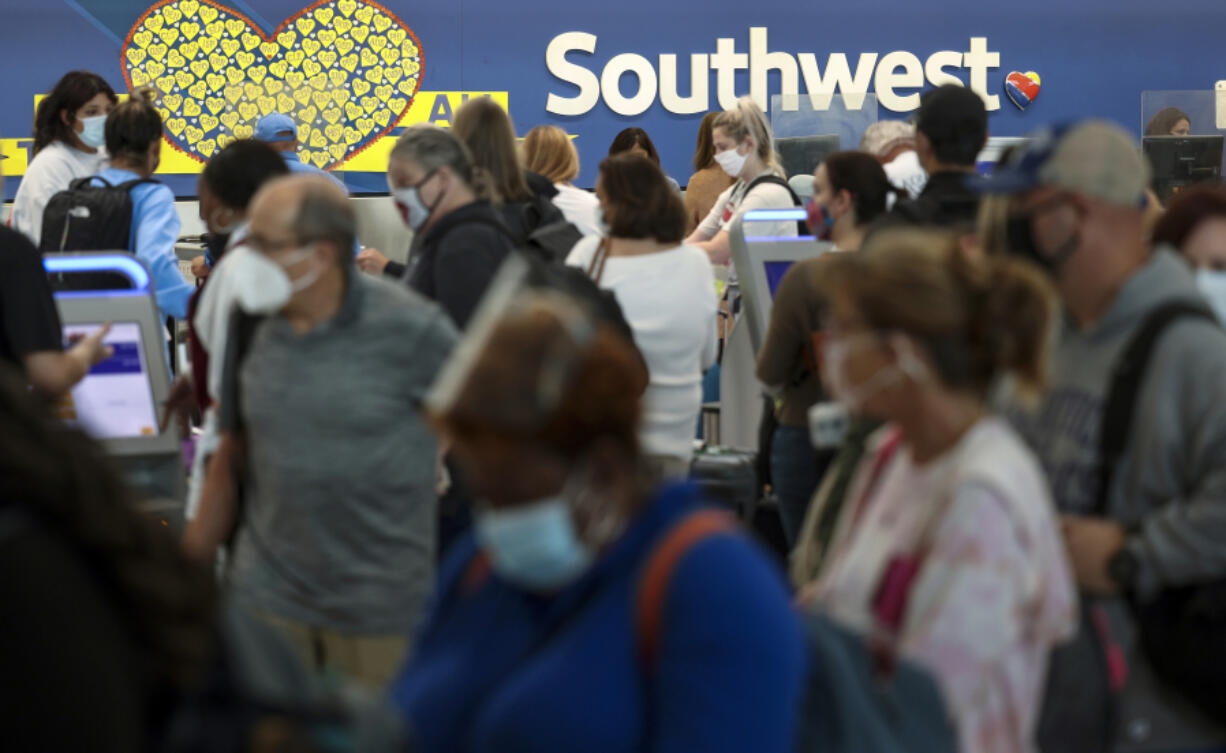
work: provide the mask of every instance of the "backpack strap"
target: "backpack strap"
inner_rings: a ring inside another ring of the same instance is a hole
[[[160,181],[150,178],[138,178],[119,184],[116,188],[129,192],[137,186],[147,184],[160,184]]]
[[[746,189],[744,196],[748,196],[751,191],[760,184],[771,184],[781,186],[787,190],[793,202],[793,205],[797,207],[803,207],[804,203],[794,191],[786,180],[779,176],[773,173],[766,173],[755,178]],[[797,226],[799,235],[809,235],[811,231],[804,220],[797,220]]]
[[[635,626],[641,667],[648,672],[655,666],[660,643],[665,604],[673,574],[685,555],[701,542],[718,535],[735,533],[740,529],[732,516],[719,510],[703,510],[689,515],[673,527],[654,548],[646,564],[638,585],[635,607]]]
[[[1136,400],[1145,377],[1153,348],[1168,326],[1184,317],[1216,321],[1210,310],[1202,304],[1188,301],[1180,301],[1163,305],[1149,313],[1128,343],[1113,370],[1100,425],[1100,448],[1099,484],[1093,514],[1101,517],[1107,513],[1110,490],[1115,470],[1126,448],[1130,434]]]

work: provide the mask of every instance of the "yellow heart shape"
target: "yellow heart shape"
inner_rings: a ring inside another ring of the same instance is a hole
[[[340,69],[331,69],[328,75],[334,87],[341,87],[348,79],[348,77],[344,71]]]
[[[350,31],[350,36],[360,44],[364,44],[370,33],[370,28],[366,26],[356,26]]]
[[[201,60],[193,61],[190,65],[190,71],[198,77],[202,77],[209,71],[209,61],[201,59]]]
[[[166,71],[166,67],[162,64],[155,61],[151,61],[146,66],[144,71],[148,77],[147,80],[151,80],[161,76]]]
[[[309,142],[309,139],[313,129],[307,125],[303,125],[299,127],[299,143],[306,146]]]
[[[185,116],[192,117],[200,116],[202,112],[199,102],[195,99],[185,99],[183,106],[183,112]]]
[[[377,123],[384,127],[388,127],[391,122],[391,113],[387,110],[381,110],[373,114],[373,117]]]
[[[364,114],[361,107],[351,102],[347,102],[344,106],[346,115],[348,120],[352,121]]]
[[[369,118],[362,118],[357,121],[357,127],[360,131],[367,132],[374,130],[374,121]]]
[[[329,161],[329,155],[324,152],[319,152],[311,155],[311,160],[313,164],[322,169]]]
[[[228,56],[233,56],[238,50],[240,46],[240,41],[233,39],[223,39],[221,45],[223,52]]]
[[[326,137],[333,142],[339,141],[343,138],[344,128],[339,125],[330,125],[324,129]]]
[[[361,102],[363,108],[368,114],[373,112],[378,109],[380,104],[378,99],[374,97],[364,97]]]
[[[374,25],[376,30],[381,33],[386,32],[392,24],[392,20],[388,17],[382,14],[377,14],[374,18]]]
[[[246,23],[240,19],[230,19],[225,22],[225,27],[228,33],[233,37],[238,37],[246,28]]]
[[[240,69],[231,67],[226,69],[226,76],[231,84],[237,84],[245,80],[245,73]]]
[[[375,52],[379,52],[387,46],[388,42],[387,38],[384,36],[374,36],[369,39],[368,44]]]
[[[225,109],[226,105],[224,99],[219,97],[209,97],[205,103],[207,108],[215,115]]]
[[[216,141],[219,148],[224,149],[231,143],[237,140],[231,135],[223,133],[217,137]]]
[[[317,36],[320,42],[325,46],[330,46],[335,42],[338,36],[337,32],[333,30],[321,30]]]
[[[396,28],[389,31],[387,35],[388,39],[396,46],[400,46],[402,42],[406,39],[407,35],[404,29],[400,28]]]
[[[269,67],[270,72],[279,79],[283,79],[287,77],[286,71],[287,72],[289,64],[287,60],[279,60],[270,64]]]
[[[261,45],[262,41],[260,37],[254,34],[244,32],[241,37],[242,43],[245,50],[250,51],[255,49]]]
[[[345,34],[353,27],[353,23],[351,20],[344,18],[339,18],[332,24],[332,28],[339,34]]]
[[[206,5],[200,9],[199,14],[200,18],[207,24],[212,22],[218,17],[218,10],[212,7]]]
[[[217,147],[216,141],[213,138],[208,140],[198,141],[196,144],[196,149],[206,157],[210,157]]]
[[[303,87],[294,91],[293,96],[300,104],[305,105],[310,101],[313,93],[311,89],[307,87]]]
[[[319,63],[311,59],[309,59],[303,62],[303,70],[307,76],[313,78],[319,76],[324,68]]]
[[[392,96],[394,90],[392,86],[388,85],[375,87],[375,96],[381,100],[386,100]]]
[[[236,60],[241,68],[246,69],[250,67],[254,63],[255,59],[254,54],[247,52],[239,52],[236,56]]]
[[[182,0],[179,4],[179,8],[184,14],[185,18],[190,18],[195,16],[200,6],[199,0]]]
[[[332,21],[334,14],[332,9],[326,7],[317,9],[314,13],[315,18],[323,25],[327,25]]]
[[[199,45],[201,50],[206,54],[211,53],[215,50],[218,45],[218,39],[214,37],[204,37],[200,39]]]
[[[216,73],[224,70],[229,66],[229,59],[224,55],[215,53],[209,56],[209,61],[211,66]]]
[[[155,14],[146,19],[144,26],[155,33],[164,27],[165,19],[159,14]]]
[[[205,25],[208,37],[217,38],[222,37],[225,31],[225,25],[223,21],[219,21]]]
[[[368,69],[364,77],[373,84],[378,84],[382,82],[383,78],[383,69],[380,65],[372,68]]]
[[[248,121],[257,117],[259,113],[257,105],[253,103],[244,102],[238,105],[238,109],[239,113],[243,120]]]
[[[357,96],[362,96],[368,93],[372,88],[371,84],[363,80],[355,80],[352,85],[353,90]]]
[[[415,44],[410,40],[406,40],[401,46],[402,54],[406,57],[414,58],[418,56],[420,52],[416,44]]]
[[[241,139],[245,139],[250,138],[253,134],[253,126],[249,125],[240,125],[235,127],[234,132],[237,137]]]
[[[280,92],[284,86],[284,82],[273,78],[267,78],[262,82],[266,92],[270,95],[274,95]]]
[[[259,97],[257,101],[261,114],[266,115],[276,111],[276,100],[272,97],[268,97]]]
[[[293,110],[295,106],[294,100],[285,93],[281,93],[277,95],[278,110],[282,112],[288,112]]]
[[[316,22],[311,19],[303,17],[298,19],[295,24],[296,27],[301,34],[308,35],[316,28]]]
[[[186,43],[180,46],[180,50],[184,57],[190,60],[195,58],[199,54],[200,46],[197,42],[192,42],[190,43]]]
[[[318,114],[317,108],[314,105],[301,109],[299,114],[301,119],[304,124],[310,124],[315,120]],[[306,133],[301,137],[306,139]]]
[[[309,82],[312,87],[320,91],[327,89],[328,83],[326,76],[319,74],[309,79]]]
[[[374,9],[368,5],[359,9],[356,13],[356,18],[364,24],[369,24],[374,14]]]
[[[249,77],[258,84],[265,79],[268,70],[266,66],[261,65],[259,66],[254,66],[247,71]]]
[[[343,144],[334,144],[328,147],[328,153],[332,156],[334,160],[341,160],[347,151],[347,145]]]
[[[361,63],[363,67],[369,67],[378,63],[378,57],[375,53],[368,49],[364,49],[361,53]]]
[[[169,49],[167,45],[159,43],[150,46],[148,49],[151,59],[162,61],[167,57]]]
[[[144,49],[138,48],[128,48],[125,54],[128,60],[132,62],[134,65],[138,65],[146,58],[147,53]]]
[[[247,99],[254,100],[264,94],[261,87],[256,84],[248,82],[244,86],[244,91]]]
[[[317,56],[319,61],[325,69],[330,68],[334,65],[338,58],[337,52],[330,50],[322,52]]]
[[[400,79],[404,74],[402,69],[398,67],[389,67],[384,68],[384,75],[386,80],[393,84],[400,80]]]
[[[142,32],[139,32],[133,35],[133,40],[139,47],[143,48],[147,47],[153,41],[153,33],[149,31]]]
[[[206,79],[210,90],[215,92],[220,91],[225,84],[225,77],[219,74],[209,74]]]
[[[193,126],[187,126],[186,131],[187,137],[189,141],[197,141],[204,137],[204,131]]]
[[[166,127],[173,135],[177,136],[181,135],[187,125],[186,120],[182,118],[174,118],[166,121]]]
[[[208,115],[202,115],[199,120],[201,125],[205,131],[211,131],[218,126],[218,118]]]
[[[419,62],[412,60],[402,60],[402,66],[406,74],[413,76],[420,72],[421,67]]]
[[[359,63],[359,57],[357,54],[353,54],[346,57],[341,60],[341,66],[352,73],[356,71]]]
[[[279,50],[277,43],[273,42],[262,42],[260,45],[260,51],[266,58],[271,59],[278,54]]]
[[[309,56],[314,56],[321,48],[320,42],[314,39],[304,39],[302,45],[303,51]]]
[[[297,33],[291,30],[288,30],[278,34],[277,42],[287,49],[289,49],[293,47],[297,39]]]
[[[179,39],[179,32],[177,27],[173,28],[165,28],[157,33],[158,37],[167,45],[171,45]]]
[[[334,103],[339,106],[346,104],[349,100],[350,96],[348,91],[343,89],[336,89],[331,92],[331,98]]]
[[[157,80],[157,86],[163,93],[168,93],[174,90],[176,83],[175,77],[172,75],[168,75]]]
[[[310,141],[310,145],[313,147],[320,148],[328,146],[326,137],[322,132],[317,130],[311,134]]]
[[[332,108],[327,110],[322,113],[325,120],[330,123],[335,124],[339,122],[343,116],[343,111],[339,108]],[[329,138],[333,138],[330,135]]]
[[[337,6],[341,13],[347,17],[352,16],[357,7],[357,3],[356,0],[339,0]]]
[[[355,44],[350,38],[339,38],[335,44],[335,49],[342,55],[346,55],[354,48]]]
[[[292,88],[299,88],[305,81],[305,77],[301,72],[291,71],[286,73],[284,77],[287,84]]]
[[[177,24],[182,18],[182,14],[178,9],[171,6],[164,6],[162,13],[167,24]]]
[[[386,65],[393,65],[400,57],[400,53],[398,49],[389,47],[382,50],[380,56]]]
[[[295,67],[300,67],[307,56],[302,50],[294,50],[287,53],[285,58]]]
[[[228,129],[233,130],[239,119],[238,113],[234,111],[229,111],[220,116],[221,123]]]
[[[352,145],[362,140],[362,133],[354,128],[348,127],[344,129],[344,137],[345,141],[348,145]]]
[[[330,104],[331,100],[330,94],[328,92],[320,91],[315,91],[312,96],[312,100],[318,108],[322,108],[326,107]]]
[[[243,97],[243,89],[239,86],[227,86],[223,92],[226,99],[233,104]]]
[[[388,105],[392,111],[398,114],[402,114],[407,107],[408,103],[408,99],[399,98],[388,101]]]
[[[186,39],[191,40],[195,39],[195,37],[199,35],[201,28],[200,24],[196,23],[185,23],[180,26],[183,35]]]
[[[181,89],[187,89],[195,80],[195,78],[190,71],[184,70],[180,70],[175,73],[176,81]]]

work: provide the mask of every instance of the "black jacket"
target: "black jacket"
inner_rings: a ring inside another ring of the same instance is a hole
[[[872,231],[888,227],[911,225],[927,226],[953,230],[972,231],[977,219],[980,195],[967,186],[976,176],[960,172],[940,172],[931,175],[924,189],[918,197],[898,202],[891,211],[884,215],[873,224]]]

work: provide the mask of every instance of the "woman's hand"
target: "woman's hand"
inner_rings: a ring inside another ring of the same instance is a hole
[[[363,272],[370,275],[377,276],[382,275],[390,260],[375,248],[363,248],[356,258],[356,263],[359,269]]]

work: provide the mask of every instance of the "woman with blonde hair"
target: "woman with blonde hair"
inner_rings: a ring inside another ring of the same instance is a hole
[[[714,160],[736,182],[718,197],[709,213],[687,239],[687,243],[702,248],[715,264],[728,264],[731,259],[730,229],[735,220],[751,209],[783,209],[798,206],[800,202],[788,187],[774,147],[774,136],[764,114],[750,97],[742,97],[735,107],[717,116],[712,124],[712,141],[715,151]],[[757,222],[746,228],[746,235],[760,235],[776,237],[797,236],[796,221]]]
[[[557,192],[552,201],[561,211],[567,220],[576,226],[584,236],[598,236],[602,234],[600,224],[599,201],[593,193],[575,187],[572,182],[578,176],[580,168],[579,156],[570,138],[563,129],[550,125],[541,125],[530,130],[522,143],[526,170],[542,175],[550,181]]]
[[[861,254],[829,254],[819,283],[829,304],[822,370],[831,392],[849,411],[886,420],[857,472],[820,576],[802,592],[801,601],[819,606],[839,622],[931,672],[941,688],[959,735],[961,751],[1022,753],[1032,751],[1050,650],[1073,634],[1076,626],[1076,594],[1046,480],[1037,461],[1005,419],[990,414],[986,396],[1002,375],[1011,374],[1018,385],[1036,391],[1044,386],[1047,343],[1055,310],[1051,287],[1038,271],[1013,258],[964,253],[956,235],[913,229],[874,234]]]

